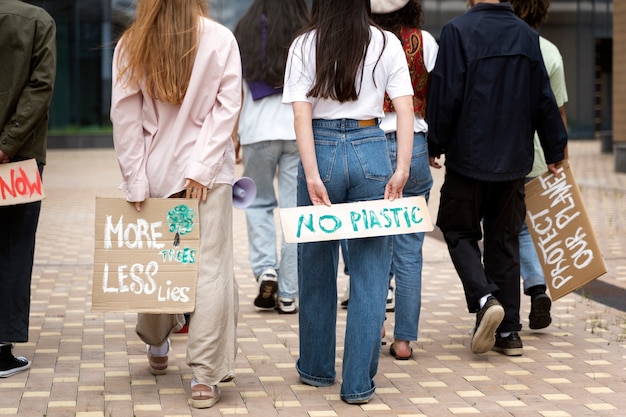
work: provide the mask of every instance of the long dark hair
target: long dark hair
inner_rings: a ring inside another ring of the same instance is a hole
[[[303,32],[307,32],[307,37],[314,30],[316,34],[316,75],[314,85],[306,96],[337,100],[338,102],[357,101],[360,88],[367,49],[371,39],[370,25],[373,23],[370,17],[370,0],[313,0],[311,22]],[[356,80],[359,74],[361,79]]]
[[[309,21],[307,6],[304,0],[255,0],[236,26],[234,33],[239,45],[244,71],[244,75],[247,80],[266,83],[276,87],[282,86],[289,47],[296,35]]]
[[[401,36],[401,28],[410,28],[421,29],[423,22],[423,11],[421,3],[421,0],[409,0],[405,6],[394,12],[383,14],[372,14],[372,20],[381,27],[394,33],[399,39]]]

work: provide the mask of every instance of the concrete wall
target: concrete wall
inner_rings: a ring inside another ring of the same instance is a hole
[[[613,130],[614,142],[626,144],[626,1],[616,1],[614,4],[614,34],[613,49],[614,47],[613,62],[613,68],[614,84],[613,97],[614,101],[613,110]]]
[[[613,27],[614,25],[613,48],[613,74],[614,78],[613,97],[613,138],[615,154],[615,170],[618,172],[626,172],[626,1],[616,1],[614,4]]]

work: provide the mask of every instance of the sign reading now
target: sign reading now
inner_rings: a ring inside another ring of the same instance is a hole
[[[28,203],[42,200],[45,197],[41,179],[35,158],[28,160],[4,164],[0,164],[0,206],[7,206]]]
[[[330,206],[320,205],[303,206],[279,209],[283,233],[287,243],[297,243],[358,238],[432,231],[433,227],[425,198],[421,196],[389,200],[376,200],[351,203],[334,204]]]

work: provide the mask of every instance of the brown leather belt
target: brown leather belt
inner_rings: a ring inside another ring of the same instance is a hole
[[[368,127],[375,126],[376,124],[376,119],[369,119],[367,120],[359,120],[359,127]]]

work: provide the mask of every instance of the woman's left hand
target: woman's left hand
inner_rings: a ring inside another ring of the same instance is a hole
[[[392,201],[398,198],[402,198],[402,192],[405,185],[408,179],[408,173],[398,172],[400,171],[396,170],[386,185],[385,189],[384,198]]]
[[[201,199],[202,201],[206,201],[208,192],[208,188],[199,183],[194,180],[190,179],[186,179],[184,187],[185,189],[185,198],[192,199]]]

